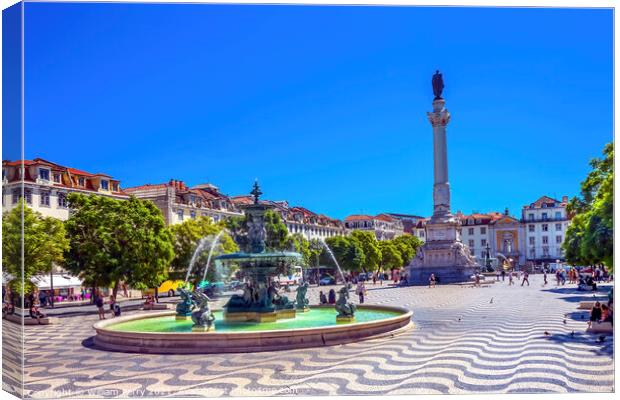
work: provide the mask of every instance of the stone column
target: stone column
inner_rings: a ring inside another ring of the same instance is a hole
[[[453,219],[450,209],[450,189],[448,179],[447,144],[446,133],[446,127],[450,120],[450,114],[444,106],[446,101],[441,98],[433,100],[433,112],[428,112],[427,114],[433,128],[434,158],[434,186],[433,190],[434,210],[432,218],[432,222],[445,222]]]

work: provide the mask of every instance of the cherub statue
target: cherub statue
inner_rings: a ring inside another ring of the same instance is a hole
[[[296,308],[299,309],[304,309],[308,307],[309,301],[306,297],[306,294],[309,286],[307,282],[303,282],[305,283],[300,284],[296,290]]]
[[[338,317],[353,317],[355,313],[356,307],[354,303],[349,302],[349,290],[352,285],[348,284],[344,286],[339,290],[339,296],[335,304],[335,308],[338,313]]]
[[[193,300],[192,293],[188,290],[182,287],[178,289],[180,293],[181,301],[177,304],[176,309],[177,315],[182,316],[186,316],[190,315],[192,311],[195,306],[195,304]]]
[[[207,327],[208,331],[212,326],[215,318],[209,306],[209,297],[205,294],[201,292],[195,292],[194,297],[198,305],[198,309],[192,312],[191,316],[195,326],[202,327]]]

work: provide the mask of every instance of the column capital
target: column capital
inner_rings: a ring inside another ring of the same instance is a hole
[[[440,126],[444,126],[444,127],[449,123],[450,119],[450,114],[447,109],[443,108],[441,111],[427,112],[427,115],[430,122],[433,127]]]

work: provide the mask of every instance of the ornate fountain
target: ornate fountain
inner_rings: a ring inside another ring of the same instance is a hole
[[[222,255],[215,258],[216,264],[235,264],[239,266],[241,276],[246,282],[244,286],[242,295],[233,295],[225,307],[224,319],[228,321],[245,321],[270,322],[285,318],[294,318],[296,313],[296,302],[290,300],[287,296],[280,294],[272,278],[278,275],[288,275],[292,266],[302,260],[301,254],[294,252],[273,252],[266,249],[265,213],[272,206],[260,202],[259,198],[262,193],[256,181],[252,191],[253,199],[253,204],[246,206],[244,210],[246,217],[247,230],[246,239],[242,241],[245,245],[241,252]],[[304,293],[302,297],[298,297],[297,302],[302,304],[301,311],[307,307],[307,300]]]

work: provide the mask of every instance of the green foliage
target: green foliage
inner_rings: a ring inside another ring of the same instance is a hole
[[[225,228],[223,223],[215,224],[211,218],[202,216],[195,219],[189,219],[180,224],[173,225],[169,228],[173,236],[174,244],[174,257],[170,266],[169,279],[185,279],[191,259],[201,239],[207,237],[212,241]],[[204,251],[200,254],[196,260],[189,278],[191,282],[198,283],[202,278],[207,261],[210,246],[207,246]],[[214,255],[238,251],[238,247],[231,237],[228,233],[223,233],[219,238],[218,243],[214,249]],[[220,280],[226,277],[217,276],[214,266],[213,259],[207,275],[207,280],[212,281]],[[229,275],[229,271],[221,271]]]
[[[400,253],[402,261],[402,266],[409,265],[417,253],[417,251],[424,243],[418,238],[412,235],[408,234],[403,235],[399,236],[392,240],[394,244],[398,249]]]
[[[341,268],[344,270],[353,271],[362,271],[365,263],[365,256],[360,241],[353,237],[334,236],[326,239],[325,241],[332,251]],[[326,265],[331,265],[334,263],[325,251],[322,256],[323,262]]]
[[[69,242],[66,237],[63,223],[55,218],[44,217],[27,206],[22,199],[11,211],[3,213],[2,234],[2,257],[3,269],[14,277],[9,284],[12,290],[21,295],[32,292],[35,286],[30,279],[35,275],[50,272],[53,264],[61,265],[64,261],[64,252],[69,249]],[[23,219],[23,265],[24,269],[22,274],[22,217]]]
[[[288,229],[277,212],[273,210],[267,210],[264,215],[266,235],[266,248],[273,251],[286,250],[287,246]]]
[[[292,251],[299,252],[302,256],[302,266],[306,267],[310,266],[313,261],[313,258],[316,259],[316,250],[312,249],[311,242],[306,239],[301,233],[296,233],[287,237],[287,248]]]
[[[365,271],[372,271],[377,270],[381,262],[381,257],[382,257],[379,243],[374,232],[359,230],[355,230],[351,232],[350,237],[356,239],[360,244],[365,257],[365,262],[362,268]]]
[[[270,251],[282,251],[290,248],[290,244],[288,241],[288,229],[278,213],[273,210],[267,210],[264,216],[266,236],[266,248]],[[248,229],[247,224],[247,216],[243,216],[233,217],[226,220],[225,225],[228,230],[231,234],[235,242],[245,251],[247,251],[248,242],[246,234]]]
[[[166,227],[161,213],[153,203],[132,197],[128,200],[119,200],[100,196],[71,193],[68,198],[72,212],[65,224],[70,242],[70,249],[66,255],[66,270],[82,278],[84,282],[96,287],[117,285],[120,280],[137,289],[144,289],[157,286],[167,278],[169,265],[174,256],[172,235]]]
[[[565,251],[567,261],[576,264],[591,264],[602,263],[613,270],[613,192],[614,170],[613,164],[614,156],[613,143],[608,143],[603,150],[604,159],[593,159],[590,163],[592,170],[581,184],[581,191],[580,196],[572,198],[566,210],[574,216],[567,231],[563,247]]]
[[[398,246],[391,240],[384,241],[380,241],[379,246],[381,253],[381,264],[380,262],[381,269],[385,271],[388,270],[400,268],[403,264],[403,260]]]

